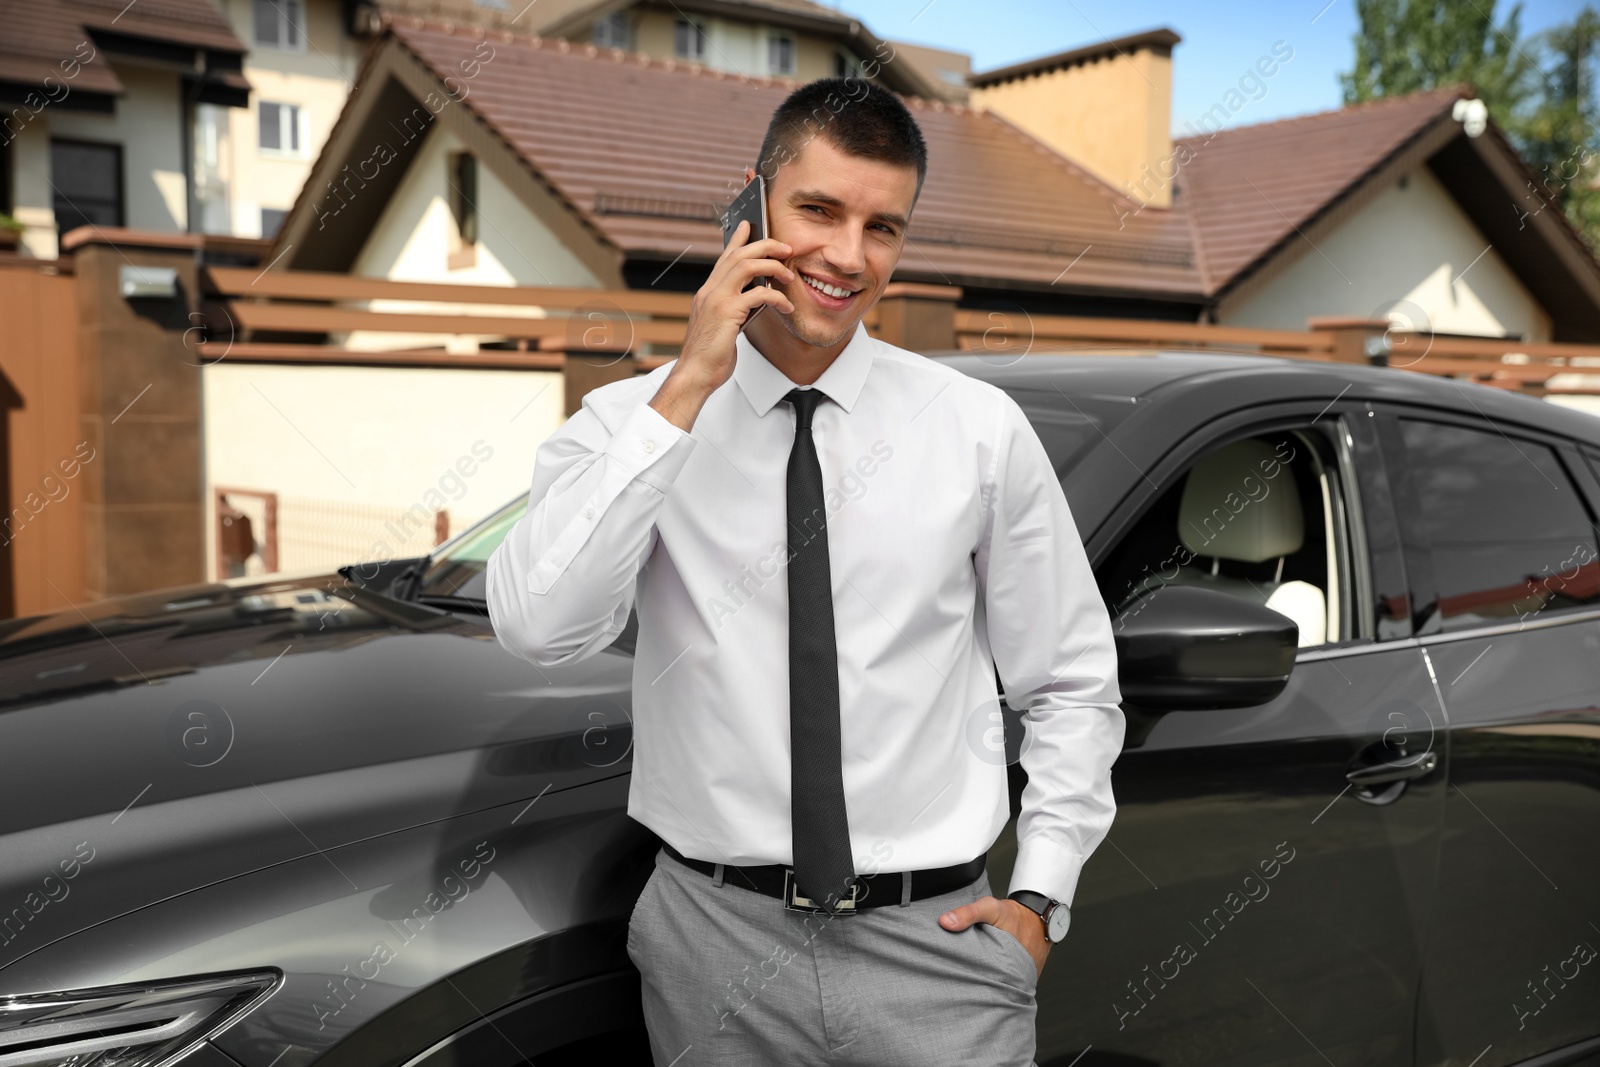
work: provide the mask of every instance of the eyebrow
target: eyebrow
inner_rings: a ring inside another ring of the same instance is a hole
[[[838,208],[847,207],[839,198],[818,190],[797,190],[791,194],[789,199],[792,206],[807,201],[819,203]],[[903,231],[907,225],[907,218],[896,213],[879,211],[871,214],[871,220],[890,223]]]

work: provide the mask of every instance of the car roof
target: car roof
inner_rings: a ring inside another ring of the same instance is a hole
[[[1029,353],[1020,357],[1009,354],[975,354],[969,350],[924,353],[956,369],[1007,390],[1085,393],[1154,399],[1160,395],[1231,378],[1249,380],[1252,400],[1264,401],[1318,395],[1401,402],[1447,408],[1469,415],[1505,419],[1600,445],[1600,417],[1513,391],[1401,368],[1244,353],[1150,349],[1103,349]]]

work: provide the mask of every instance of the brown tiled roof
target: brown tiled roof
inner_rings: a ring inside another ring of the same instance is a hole
[[[244,52],[245,48],[218,7],[210,0],[102,0],[56,0],[60,7],[86,27],[165,42],[232,52]]]
[[[1107,296],[1122,295],[1197,303],[1215,297],[1272,256],[1381,166],[1450,115],[1452,103],[1470,90],[1456,87],[1181,140],[1195,155],[1178,173],[1172,208],[1145,208],[996,115],[949,103],[906,97],[929,145],[929,170],[896,275],[900,279]],[[494,57],[481,62],[482,28],[396,17],[390,27],[395,44],[442,78],[482,63],[463,105],[504,141],[587,228],[631,260],[711,262],[722,249],[717,216],[741,185],[743,168],[752,164],[773,109],[800,83],[785,78],[758,78],[560,40],[489,32]]]
[[[729,19],[784,25],[844,42],[863,60],[873,57],[885,58],[878,80],[895,91],[935,99],[952,99],[951,87],[938,78],[936,71],[896,43],[890,52],[862,22],[843,11],[806,0],[531,0],[502,0],[504,7],[494,8],[472,0],[365,0],[381,9],[389,21],[414,19],[528,35],[570,38],[598,18],[627,7],[650,8],[662,12],[718,15]],[[954,99],[965,98],[964,85]]]
[[[88,40],[91,29],[156,41],[240,53],[245,49],[211,0],[118,0],[0,0],[0,82],[41,87],[46,76],[53,76],[49,95],[59,97],[61,83],[71,92],[115,94],[123,89],[101,49]],[[68,79],[66,72],[81,55],[92,54],[78,49],[85,41],[94,49],[92,61],[80,64],[76,75]]]
[[[392,16],[411,16],[522,33],[551,35],[570,32],[574,25],[622,8],[644,5],[648,0],[517,0],[503,0],[503,6],[492,7],[474,0],[367,0]],[[752,9],[747,17],[757,19],[766,12],[834,23],[843,31],[858,20],[841,11],[806,0],[674,0],[670,7],[684,11],[696,11],[708,5],[721,9]]]
[[[577,214],[628,256],[713,260],[722,247],[716,215],[742,184],[742,169],[753,164],[771,112],[799,82],[776,78],[753,79],[625,52],[493,34],[494,57],[483,65],[463,103],[514,148]],[[977,285],[1013,284],[1200,295],[1189,230],[1180,213],[1147,211],[1118,222],[1137,205],[995,116],[948,104],[907,99],[929,143],[929,170],[896,277]],[[431,23],[396,20],[392,30],[400,42],[442,78],[471,58],[480,36]]]
[[[122,87],[106,60],[98,56],[87,64],[80,63],[76,75],[69,80],[65,76],[79,56],[90,53],[77,51],[86,38],[79,24],[54,0],[0,0],[0,23],[5,29],[0,35],[0,81],[33,87],[42,86],[46,76],[53,77],[50,87],[52,95],[60,95],[56,85],[63,84],[71,91],[112,94],[120,92]]]
[[[1176,178],[1177,200],[1190,217],[1211,289],[1219,288],[1321,212],[1341,194],[1438,119],[1450,114],[1454,100],[1472,96],[1470,88],[1454,86],[1269,123],[1224,129],[1210,137],[1188,137],[1175,141],[1194,153]]]

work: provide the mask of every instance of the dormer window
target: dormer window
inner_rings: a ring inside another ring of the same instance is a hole
[[[772,74],[785,75],[793,75],[795,71],[795,43],[792,37],[780,34],[774,34],[768,37],[768,72]]]
[[[607,48],[628,49],[630,28],[628,12],[624,10],[616,12],[595,22],[592,29],[592,42],[599,47]]]
[[[674,53],[677,58],[703,62],[705,57],[706,37],[704,30],[698,23],[686,18],[680,18],[675,22],[674,45]]]

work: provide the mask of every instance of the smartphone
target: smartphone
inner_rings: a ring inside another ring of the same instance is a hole
[[[734,200],[721,219],[725,249],[731,240],[740,222],[747,219],[751,224],[750,233],[746,241],[747,245],[768,237],[767,198],[764,177],[758,173]],[[745,288],[744,292],[757,285],[771,286],[770,277],[762,275],[755,278]],[[763,304],[757,306],[746,318],[747,323],[768,306]]]

